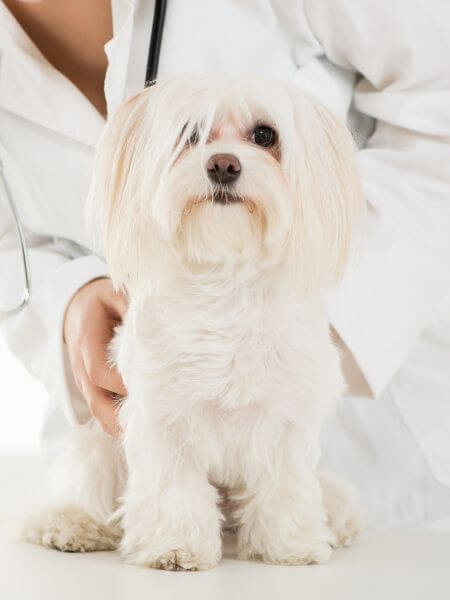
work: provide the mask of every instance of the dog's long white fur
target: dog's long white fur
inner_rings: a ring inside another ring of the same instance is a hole
[[[344,484],[317,474],[320,428],[342,394],[344,387],[337,351],[331,341],[321,295],[342,278],[355,226],[364,209],[351,135],[336,117],[303,92],[274,80],[189,76],[158,83],[125,103],[110,121],[99,146],[88,211],[116,287],[129,292],[129,311],[113,342],[112,352],[129,393],[119,412],[124,436],[120,443],[108,438],[92,420],[74,432],[53,471],[60,505],[27,527],[26,539],[65,549],[90,549],[98,526],[99,547],[115,547],[118,535],[110,517],[124,529],[120,549],[130,563],[167,568],[206,569],[220,561],[222,516],[217,488],[226,488],[238,525],[238,555],[274,563],[295,564],[327,561],[333,544],[348,542],[359,529],[359,514]],[[212,201],[215,191],[204,168],[209,157],[218,153],[234,154],[243,167],[233,191],[242,201],[226,205]],[[261,123],[272,126],[279,138],[274,152],[256,145],[250,137],[254,126]]]

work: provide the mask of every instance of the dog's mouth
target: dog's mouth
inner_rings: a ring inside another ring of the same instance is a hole
[[[185,205],[183,212],[183,218],[189,216],[194,208],[200,205],[205,204],[220,205],[224,206],[241,204],[245,206],[249,213],[254,213],[257,209],[254,201],[246,197],[240,196],[225,189],[220,189],[208,195],[193,198]]]
[[[226,189],[222,188],[214,192],[208,199],[210,201],[214,203],[225,205],[233,204],[238,203],[242,203],[243,199],[239,196]]]

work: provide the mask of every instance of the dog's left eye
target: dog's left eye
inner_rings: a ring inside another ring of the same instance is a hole
[[[253,131],[252,136],[252,141],[256,144],[263,147],[270,147],[274,145],[276,141],[276,134],[275,130],[268,126],[262,125],[257,125]]]
[[[188,141],[188,144],[192,146],[197,144],[199,140],[199,132],[197,127],[195,127]]]

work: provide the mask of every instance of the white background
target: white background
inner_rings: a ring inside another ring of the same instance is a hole
[[[47,395],[42,385],[28,373],[19,360],[9,352],[2,337],[0,336],[0,382],[1,387],[0,400],[0,455],[24,455],[37,454],[39,450],[39,437],[47,401]]]

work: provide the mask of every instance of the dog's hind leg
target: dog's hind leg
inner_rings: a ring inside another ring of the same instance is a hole
[[[336,537],[335,547],[344,546],[350,546],[354,541],[357,536],[365,527],[365,516],[359,505],[355,494],[351,486],[328,472],[320,471],[318,475],[322,490],[323,503],[327,519],[327,524]]]
[[[116,549],[120,542],[121,536],[120,526],[111,519],[117,507],[117,500],[122,490],[125,471],[116,441],[101,430],[95,422],[91,420],[88,424],[75,428],[67,439],[58,457],[51,466],[52,504],[42,509],[36,510],[25,518],[20,535],[20,540],[55,548],[64,551],[80,552]]]
[[[21,541],[53,548],[66,552],[86,552],[117,549],[121,538],[121,531],[118,526],[99,523],[76,505],[66,504],[51,507],[28,516],[26,520],[20,537]]]

